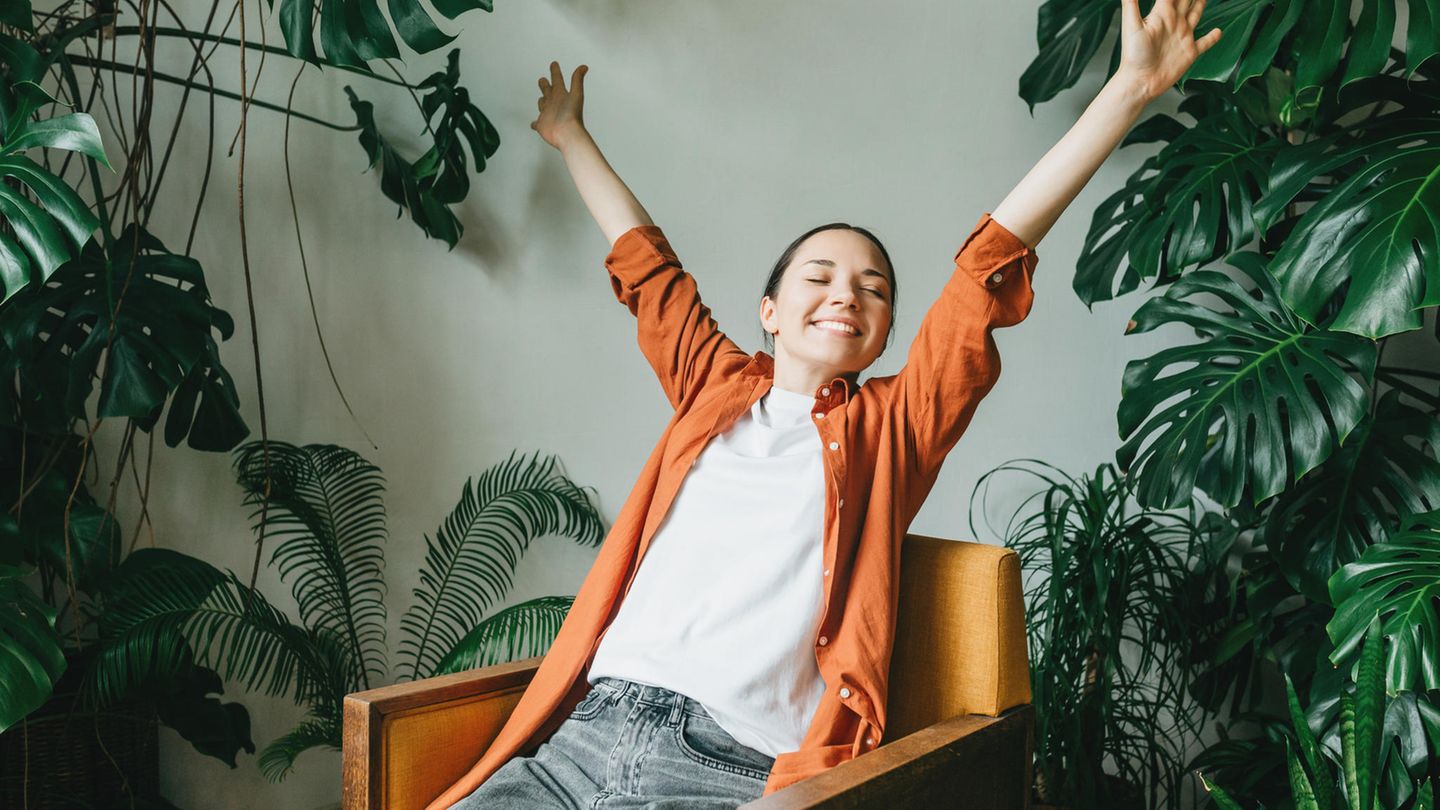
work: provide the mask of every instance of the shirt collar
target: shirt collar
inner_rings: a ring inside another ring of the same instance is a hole
[[[761,350],[754,353],[750,362],[742,372],[745,376],[757,379],[766,378],[773,385],[774,357]],[[859,389],[859,383],[852,387],[851,383],[843,377],[836,377],[826,386],[822,386],[812,393],[818,399],[827,399],[826,395],[822,394],[821,389],[827,387],[831,389],[829,398],[834,398],[838,393],[839,400],[843,402],[847,401],[855,389]]]

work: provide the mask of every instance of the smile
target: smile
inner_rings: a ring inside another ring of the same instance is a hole
[[[844,337],[858,337],[860,333],[856,328],[841,322],[829,320],[821,320],[813,323],[812,325],[821,330]]]

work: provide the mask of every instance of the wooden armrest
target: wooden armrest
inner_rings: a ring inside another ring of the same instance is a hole
[[[346,695],[343,708],[342,805],[345,810],[409,810],[422,808],[467,772],[493,742],[538,669],[542,656],[411,682]]]
[[[1033,705],[1024,703],[996,717],[973,714],[958,715],[881,746],[858,757],[760,799],[741,805],[742,810],[817,810],[821,808],[965,808],[969,810],[1029,810],[1034,714]]]

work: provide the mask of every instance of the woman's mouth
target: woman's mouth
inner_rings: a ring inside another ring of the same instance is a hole
[[[812,322],[812,326],[828,334],[843,338],[858,338],[861,334],[859,329],[852,325],[839,321],[822,319]]]

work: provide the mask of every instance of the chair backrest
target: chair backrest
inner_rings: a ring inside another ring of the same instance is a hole
[[[974,542],[946,540],[909,533],[903,543],[896,636],[889,676],[885,738],[889,742],[961,713],[997,716],[1012,707],[1031,702],[1025,621],[1019,559],[1014,549]]]

